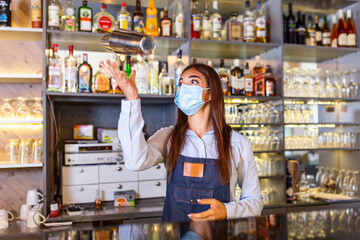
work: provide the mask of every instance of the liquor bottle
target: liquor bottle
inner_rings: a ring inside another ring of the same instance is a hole
[[[61,69],[61,60],[59,56],[58,55],[58,44],[53,44],[53,54],[49,59],[48,76],[47,91],[52,92],[61,92],[62,88]]]
[[[79,31],[91,32],[93,23],[92,24],[93,16],[93,12],[91,8],[87,6],[87,1],[85,0],[83,0],[83,4],[78,10],[78,23]]]
[[[106,4],[102,4],[100,9],[102,10],[95,15],[93,23],[94,23],[94,28],[96,32],[104,33],[108,33],[113,31],[115,27],[115,20],[113,16],[109,13],[106,11],[107,7]]]
[[[78,80],[79,92],[82,93],[88,93],[92,92],[92,67],[88,62],[88,56],[85,52],[83,55],[83,63],[80,64],[78,70]]]
[[[212,60],[208,60],[207,63],[208,66],[212,68],[213,68],[213,61]]]
[[[269,240],[269,219],[267,215],[263,216],[260,216],[256,218],[257,228],[257,240]]]
[[[315,25],[313,24],[312,17],[310,16],[308,16],[308,23],[307,32],[306,45],[311,46],[316,46],[316,36]]]
[[[347,47],[347,31],[344,19],[344,13],[342,9],[341,8],[338,12],[339,18],[337,30],[338,42],[337,40],[338,47]]]
[[[222,21],[222,18],[219,12],[218,11],[218,2],[219,1],[215,0],[213,2],[213,9],[210,18],[212,25],[211,35],[211,39],[216,40],[221,40]]]
[[[193,64],[197,64],[197,59],[195,58],[193,58]]]
[[[146,28],[145,33],[148,35],[154,36],[158,36],[158,22],[157,13],[157,9],[155,6],[154,0],[149,0],[149,5],[147,9],[146,10]]]
[[[150,86],[150,94],[159,94],[159,75],[158,71],[159,67],[159,62],[155,60],[154,59],[153,55],[150,57],[150,61],[148,61],[148,77]]]
[[[96,197],[94,202],[95,208],[99,208],[101,206],[101,202],[98,188],[96,191]]]
[[[64,92],[70,92],[74,93],[77,92],[77,82],[78,84],[77,77],[77,59],[73,54],[74,49],[73,45],[69,45],[69,56],[65,58],[65,75],[64,88]]]
[[[288,164],[288,162],[286,162],[286,192],[285,190],[286,197],[286,201],[287,203],[291,203],[293,200],[293,193],[294,193],[292,181],[292,176],[289,171]]]
[[[288,6],[289,10],[289,14],[286,20],[287,21],[287,25],[288,37],[287,36],[288,43],[296,43],[296,19],[294,15],[293,14],[292,7],[292,3],[289,3]]]
[[[296,31],[296,39],[297,39],[296,43],[299,44],[305,44],[306,36],[306,31],[305,22],[303,22],[301,12],[302,11],[298,11],[297,14]]]
[[[271,69],[270,65],[266,65],[265,76],[264,74],[265,80],[265,96],[275,96],[276,94],[276,82]]]
[[[333,16],[332,14],[332,27],[330,40],[331,42],[331,47],[337,47],[337,37],[338,39],[337,30],[337,21],[335,13]]]
[[[127,55],[129,56],[126,56],[125,67],[125,72],[129,78],[131,75],[131,56]]]
[[[192,0],[191,18],[191,38],[198,39],[200,38],[200,34],[201,18],[200,12],[198,8],[198,1],[196,0]]]
[[[246,239],[251,240],[257,240],[257,230],[256,219],[255,217],[251,217],[249,218],[248,219],[248,238]]]
[[[323,17],[324,25],[324,26],[322,30],[322,45],[325,46],[330,46],[331,42],[331,37],[330,30],[327,23],[327,17],[325,16]]]
[[[124,1],[121,5],[121,8],[117,15],[117,20],[119,23],[119,28],[122,29],[131,30],[131,14],[126,10],[126,6],[127,6],[125,2]]]
[[[184,36],[185,31],[184,28],[185,15],[184,11],[183,2],[182,0],[176,0],[176,6],[174,24],[175,25],[174,32],[174,36],[177,38],[183,38]]]
[[[211,39],[211,31],[212,27],[209,10],[209,3],[207,2],[205,2],[204,9],[204,11],[201,17],[201,23],[200,38],[203,39],[207,39],[207,40]]]
[[[284,43],[288,43],[288,32],[287,23],[287,19],[284,13],[283,16],[283,39],[284,37],[283,41]]]
[[[316,45],[318,46],[322,46],[322,31],[320,27],[319,26],[319,19],[317,15],[315,15],[315,37]]]
[[[266,19],[265,15],[264,10],[261,6],[261,1],[258,1],[257,4],[257,15],[255,23],[255,42],[261,42],[266,43],[266,35],[267,31],[266,26]]]
[[[149,92],[148,72],[148,64],[144,61],[142,57],[138,56],[138,61],[135,68],[136,70],[136,74],[135,81],[137,88],[139,94],[148,94]]]
[[[32,28],[42,28],[42,24],[41,1],[39,0],[31,0],[31,18]]]
[[[244,41],[247,42],[253,42],[255,41],[254,24],[254,15],[252,11],[250,9],[250,1],[246,1],[245,4],[245,16],[243,20],[243,28],[244,34],[243,32]]]
[[[225,25],[226,27],[227,40],[230,41],[241,41],[242,39],[242,25],[240,21],[238,21],[238,15],[240,15],[236,12],[232,12],[231,15],[230,19],[226,21]]]
[[[108,93],[110,90],[110,79],[105,72],[101,66],[99,66],[98,72],[95,74],[92,86],[92,92],[95,93]]]
[[[244,73],[243,69],[240,68],[240,61],[239,59],[235,59],[234,62],[234,67],[231,71],[230,82],[230,87],[231,95],[245,95],[245,90]]]
[[[171,37],[172,33],[172,19],[168,18],[168,11],[166,6],[164,9],[164,16],[160,21],[160,36],[167,37]]]
[[[177,54],[177,60],[175,64],[174,69],[175,77],[174,75],[175,83],[175,90],[176,92],[179,86],[179,80],[183,71],[185,67],[184,63],[182,61],[182,50],[180,49]]]
[[[169,95],[173,94],[173,88],[171,82],[171,80],[168,74],[167,67],[168,69],[168,65],[167,62],[162,62],[161,73],[160,71],[159,78],[159,83],[160,89],[159,94],[162,95]]]
[[[52,0],[49,2],[48,9],[48,27],[53,30],[58,30],[60,26],[60,5],[59,0]]]
[[[248,96],[253,96],[254,88],[253,83],[253,79],[250,68],[249,67],[249,63],[247,62],[245,63],[244,72],[245,90],[245,95]]]
[[[141,10],[141,2],[140,0],[136,0],[136,8],[133,14],[133,30],[137,32],[144,33],[145,29],[144,19],[144,15],[142,11]]]
[[[355,48],[356,46],[356,31],[354,26],[354,22],[353,22],[351,9],[348,9],[346,13],[347,13],[347,22],[346,26],[347,30],[346,29],[347,37],[347,46]]]
[[[62,5],[61,12],[61,26],[62,30],[69,31],[75,31],[76,19],[76,9],[75,5],[70,1],[72,0],[66,0],[66,2]]]
[[[265,75],[265,70],[260,61],[260,56],[256,56],[256,64],[254,68],[253,68],[254,86],[254,95],[257,96],[265,96],[265,78],[264,73]]]
[[[220,59],[220,67],[218,73],[222,86],[224,96],[225,95],[230,95],[229,86],[229,74],[225,68],[224,65],[224,59]]]

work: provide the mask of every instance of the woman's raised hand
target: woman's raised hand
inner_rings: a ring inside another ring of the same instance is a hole
[[[138,98],[137,87],[136,89],[135,80],[136,72],[137,71],[133,70],[132,71],[129,79],[127,75],[124,71],[120,71],[119,67],[116,63],[109,60],[106,61],[107,65],[107,67],[104,62],[100,62],[100,65],[109,76],[115,79],[120,89],[121,89],[125,96],[127,100],[133,100]]]

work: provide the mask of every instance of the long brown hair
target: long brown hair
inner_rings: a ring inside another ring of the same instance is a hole
[[[220,79],[214,69],[204,64],[191,64],[184,69],[183,73],[190,69],[194,69],[203,74],[207,82],[207,84],[210,89],[210,95],[211,99],[210,104],[210,115],[212,122],[218,149],[218,156],[217,167],[220,181],[224,184],[230,183],[230,172],[231,168],[230,153],[231,144],[230,140],[231,136],[231,127],[226,124],[224,113],[224,99],[222,87]],[[186,131],[188,128],[188,117],[178,108],[177,122],[174,129],[169,136],[169,140],[171,141],[171,145],[167,160],[167,172],[169,179],[176,165],[182,149],[184,145],[186,136]]]

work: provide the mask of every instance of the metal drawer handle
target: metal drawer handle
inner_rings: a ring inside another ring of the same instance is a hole
[[[159,169],[162,167],[159,165],[158,165],[154,168]]]
[[[84,188],[82,187],[80,187],[79,186],[78,191],[82,191],[80,192],[84,191]]]
[[[124,187],[120,184],[118,184],[117,187],[117,189],[122,189]]]
[[[156,182],[155,186],[156,185],[157,186],[161,186],[161,183],[160,182]]]
[[[118,171],[122,171],[122,167],[117,167],[116,170]]]
[[[78,169],[79,173],[83,173],[84,171],[84,169],[79,169],[79,171]]]

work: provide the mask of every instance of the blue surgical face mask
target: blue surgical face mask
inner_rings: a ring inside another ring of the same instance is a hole
[[[198,112],[203,106],[205,103],[202,99],[202,94],[204,90],[207,90],[211,88],[206,88],[204,89],[199,86],[192,86],[190,85],[182,84],[180,88],[178,89],[174,102],[183,113],[189,116],[191,116]]]

